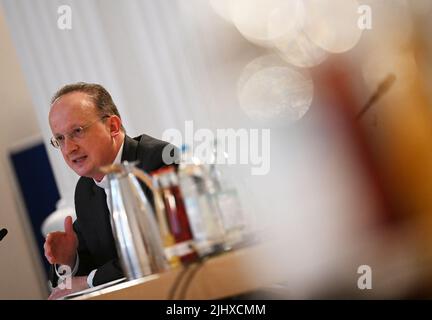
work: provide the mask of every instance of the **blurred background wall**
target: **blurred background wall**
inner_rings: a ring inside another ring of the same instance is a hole
[[[30,224],[18,187],[9,158],[9,152],[17,144],[22,145],[31,140],[40,139],[41,131],[36,117],[36,113],[18,57],[10,35],[10,31],[5,20],[3,8],[0,7],[0,91],[2,116],[0,118],[0,201],[1,205],[0,214],[0,227],[6,227],[10,233],[0,242],[0,299],[39,299],[44,297],[47,292],[36,246]]]

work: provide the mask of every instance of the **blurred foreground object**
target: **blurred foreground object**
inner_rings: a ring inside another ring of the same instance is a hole
[[[290,298],[387,298],[426,297],[431,295],[430,287],[423,291],[422,286],[430,282],[432,261],[430,257],[431,234],[432,186],[431,166],[432,124],[429,106],[415,70],[408,68],[410,64],[399,65],[400,69],[388,70],[380,76],[381,82],[390,72],[395,72],[397,79],[385,94],[370,108],[378,115],[379,127],[368,127],[372,113],[365,112],[363,117],[357,118],[363,104],[374,100],[373,94],[379,85],[375,85],[371,92],[372,98],[358,95],[356,81],[360,81],[360,70],[344,59],[339,57],[329,60],[319,68],[314,70],[315,99],[309,115],[297,129],[302,131],[297,147],[288,151],[297,154],[280,167],[272,165],[272,170],[280,173],[279,179],[286,181],[284,190],[279,190],[276,181],[272,208],[284,205],[284,210],[268,212],[270,222],[262,230],[262,237],[274,246],[249,262],[249,271],[251,278],[263,273],[284,272],[287,281],[269,289],[267,297]],[[370,270],[370,288],[361,287],[363,270]],[[272,260],[274,268],[264,262]],[[389,86],[393,76],[384,84]],[[282,202],[278,197],[286,197]]]

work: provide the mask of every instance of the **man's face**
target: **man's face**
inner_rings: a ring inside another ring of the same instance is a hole
[[[87,94],[80,92],[73,92],[60,97],[52,106],[49,115],[49,121],[53,136],[64,135],[65,139],[61,151],[64,158],[69,167],[73,170],[80,176],[85,176],[99,180],[104,176],[97,170],[101,166],[109,164],[115,159],[113,139],[111,134],[109,125],[100,119],[100,115],[92,101]],[[83,136],[79,138],[70,139],[69,134],[79,127],[85,127],[90,124],[91,125],[83,131]]]

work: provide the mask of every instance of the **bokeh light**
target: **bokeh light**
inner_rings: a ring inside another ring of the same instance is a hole
[[[231,0],[231,13],[234,24],[242,35],[250,41],[256,44],[269,47],[273,47],[273,41],[278,38],[292,34],[296,34],[303,21],[304,13],[303,3],[299,0],[285,1],[287,0]],[[272,27],[268,28],[271,22]]]
[[[313,99],[313,83],[309,74],[305,71],[301,71],[285,65],[277,65],[277,59],[272,56],[267,56],[254,61],[248,65],[239,80],[238,91],[239,102],[242,109],[251,119],[265,122],[270,121],[289,123],[297,121],[303,117],[309,109]]]
[[[232,19],[230,9],[230,4],[231,0],[209,0],[209,2],[214,11],[222,18],[226,21],[230,23],[232,23]]]
[[[352,49],[359,41],[362,33],[362,29],[358,27],[359,16],[358,11],[359,3],[355,0],[331,0],[327,1],[317,0],[305,0],[305,5],[307,17],[305,28],[306,33],[315,44],[328,51],[334,53],[341,53]]]
[[[237,91],[240,92],[250,77],[265,68],[273,67],[277,66],[282,67],[286,66],[286,63],[278,55],[274,54],[270,54],[262,56],[255,59],[249,63],[244,67],[242,72],[237,82]]]
[[[318,65],[322,62],[328,57],[328,53],[324,50],[313,43],[305,32],[301,29],[295,38],[285,37],[278,39],[274,42],[276,49],[278,53],[285,61],[294,65],[298,67],[312,67]]]

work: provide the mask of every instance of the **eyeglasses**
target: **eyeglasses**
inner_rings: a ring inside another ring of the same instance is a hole
[[[73,129],[68,133],[64,134],[60,134],[52,137],[50,141],[51,145],[55,148],[60,149],[64,147],[66,137],[67,137],[71,140],[81,139],[84,138],[86,129],[87,129],[91,126],[97,122],[106,118],[110,117],[109,115],[105,115],[92,122],[91,123],[84,126],[77,127]]]

